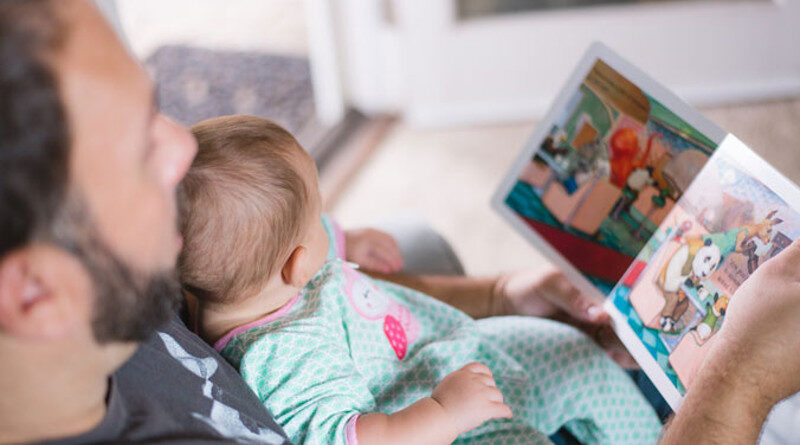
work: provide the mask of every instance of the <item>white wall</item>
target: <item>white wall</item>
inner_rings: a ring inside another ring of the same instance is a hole
[[[600,7],[588,9],[516,14],[456,22],[454,0],[392,1],[397,24],[384,22],[379,0],[339,0],[343,53],[342,65],[347,98],[356,106],[369,111],[398,111],[412,124],[427,126],[531,119],[540,117],[591,41],[601,40],[694,105],[800,95],[800,1],[792,0],[781,2],[761,1],[733,3],[708,1]]]

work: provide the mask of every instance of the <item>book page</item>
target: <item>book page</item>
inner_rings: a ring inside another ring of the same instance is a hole
[[[710,160],[666,216],[612,292],[607,303],[621,338],[673,408],[677,408],[695,376],[702,361],[724,321],[726,310],[740,285],[760,266],[779,253],[800,235],[800,190],[732,135],[726,138]]]
[[[622,276],[706,163],[722,139],[719,130],[675,96],[602,45],[595,45],[586,55],[548,114],[499,189],[493,201],[495,208],[523,234],[553,260],[582,290],[606,296]]]

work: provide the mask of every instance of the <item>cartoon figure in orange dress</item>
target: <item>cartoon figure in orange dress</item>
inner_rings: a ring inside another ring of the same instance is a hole
[[[645,153],[639,157],[640,150],[638,134],[634,129],[628,128],[623,128],[616,131],[610,139],[610,155],[609,162],[611,166],[611,173],[610,182],[620,188],[625,188],[629,176],[634,170],[646,168],[654,139],[662,137],[657,133],[652,134],[648,139],[647,147]]]

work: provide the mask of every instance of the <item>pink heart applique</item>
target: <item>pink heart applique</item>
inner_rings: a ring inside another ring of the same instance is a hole
[[[405,357],[407,350],[408,343],[406,334],[400,322],[395,318],[390,315],[387,315],[384,320],[383,329],[386,336],[398,359],[401,360]]]

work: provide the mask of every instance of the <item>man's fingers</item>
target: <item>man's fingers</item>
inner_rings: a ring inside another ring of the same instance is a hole
[[[641,368],[628,351],[612,351],[608,353],[612,359],[622,368],[628,370],[637,370]]]
[[[619,338],[610,326],[605,326],[595,330],[594,337],[597,342],[618,365],[626,369],[640,369],[637,363],[624,346]]]
[[[610,317],[602,307],[603,300],[597,297],[588,295],[582,292],[575,286],[564,276],[560,275],[558,278],[558,282],[554,287],[555,298],[551,298],[552,302],[560,307],[570,315],[580,320],[595,324],[600,324],[610,322]]]
[[[592,303],[587,307],[586,312],[586,320],[593,323],[599,324],[610,323],[610,316],[601,305],[596,304]]]
[[[800,238],[794,240],[786,250],[788,250],[792,253],[789,254],[795,257],[800,257]]]
[[[800,281],[800,238],[798,238],[780,253],[766,262],[762,267],[772,263],[772,266],[777,266],[777,269],[784,273],[787,277],[791,277],[795,281]]]

